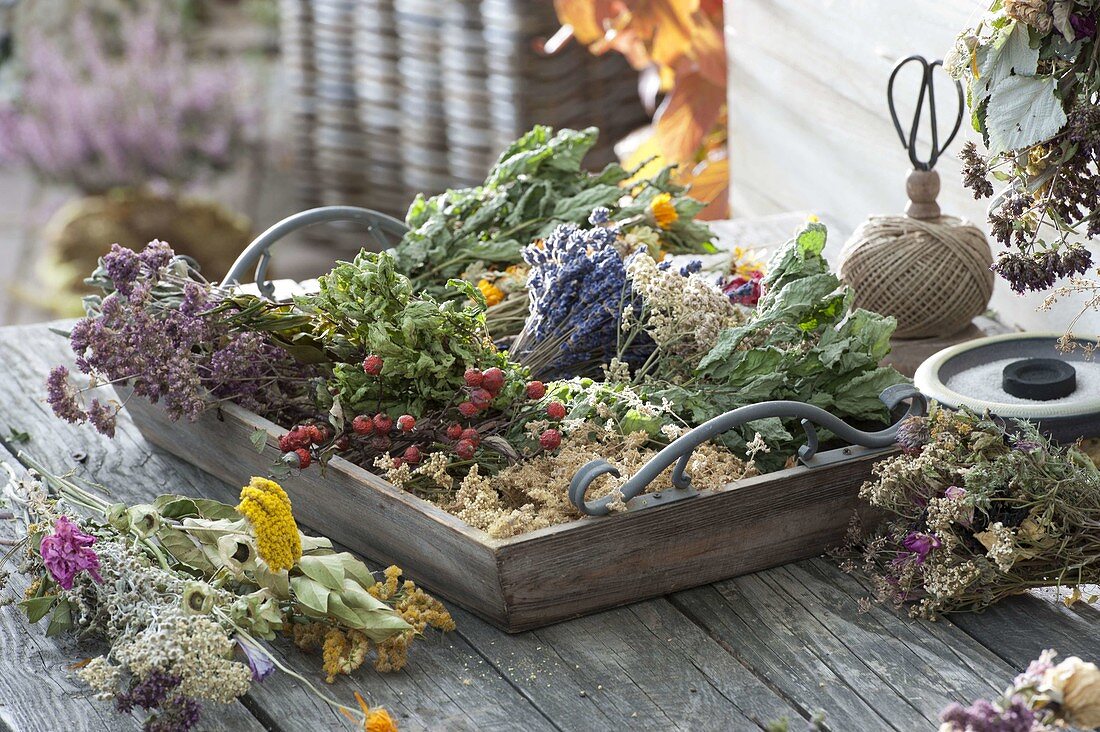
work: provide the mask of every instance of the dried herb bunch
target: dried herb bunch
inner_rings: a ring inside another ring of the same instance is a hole
[[[19,479],[8,465],[0,465],[11,477],[2,494],[27,523],[26,533],[0,561],[19,556],[18,571],[31,581],[18,603],[32,624],[48,618],[47,635],[71,634],[101,643],[102,653],[79,665],[77,674],[100,700],[109,700],[123,715],[143,710],[145,732],[189,732],[199,721],[204,705],[231,703],[277,670],[289,674],[325,701],[354,717],[355,710],[328,697],[305,678],[285,666],[269,647],[282,634],[303,647],[316,637],[324,649],[322,667],[330,684],[338,674],[350,674],[371,658],[379,671],[395,671],[405,666],[409,646],[429,630],[452,630],[455,624],[443,605],[410,582],[398,583],[402,570],[390,566],[379,579],[353,555],[335,551],[328,539],[300,533],[286,492],[276,482],[256,477],[241,489],[238,505],[166,493],[142,505],[110,504],[70,476],[49,474],[44,468]],[[10,575],[0,574],[0,591]],[[9,594],[0,603],[15,601]]]
[[[1027,422],[1006,426],[964,411],[953,412],[934,405],[928,417],[907,419],[899,430],[899,441],[906,453],[876,464],[873,479],[862,486],[860,497],[891,515],[881,532],[861,545],[864,568],[874,573],[879,599],[900,605],[912,602],[911,615],[932,618],[948,612],[981,610],[1003,598],[1035,587],[1072,587],[1070,601],[1081,597],[1077,588],[1100,580],[1100,469],[1076,446],[1064,447],[1052,443]],[[846,566],[854,568],[854,558]]]
[[[1093,729],[1100,726],[1100,671],[1095,664],[1074,656],[1055,663],[1055,650],[1047,649],[1023,671],[1017,675],[1001,695],[990,700],[980,699],[965,707],[958,703],[951,704],[941,712],[939,732],[970,732],[978,730],[993,732],[1053,732],[1070,726],[1082,729]]]
[[[1056,0],[1047,3],[1028,0],[995,0],[986,19],[961,34],[945,59],[945,67],[955,78],[966,81],[974,129],[981,133],[987,152],[983,155],[974,143],[967,143],[962,152],[965,185],[979,198],[994,196],[993,179],[1005,185],[990,204],[989,220],[994,236],[1006,246],[993,267],[1017,292],[1049,290],[1059,279],[1071,277],[1069,289],[1094,291],[1098,283],[1078,277],[1092,268],[1091,254],[1078,242],[1100,235],[1100,104],[1100,47],[1095,43],[1100,5],[1094,0]]]

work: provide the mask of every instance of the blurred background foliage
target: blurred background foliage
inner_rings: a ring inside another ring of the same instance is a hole
[[[728,213],[728,161],[726,153],[726,57],[723,33],[723,8],[721,0],[555,0],[555,7],[564,29],[547,44],[551,52],[571,37],[596,54],[614,52],[622,54],[640,74],[639,90],[646,104],[654,113],[653,124],[625,140],[620,151],[627,168],[649,161],[642,174],[651,174],[665,164],[678,164],[678,182],[692,186],[692,195],[709,204],[701,218],[724,218]]]
[[[294,189],[302,170],[287,112],[295,91],[280,63],[280,12],[290,6],[277,0],[0,0],[0,186],[8,194],[0,205],[0,324],[79,314],[84,276],[113,242],[136,248],[153,239],[167,240],[178,252],[194,257],[212,279],[221,275],[257,230],[303,207]],[[618,142],[616,151],[628,169],[646,164],[639,175],[653,175],[662,165],[676,163],[676,182],[692,186],[692,195],[708,204],[701,219],[727,216],[725,69],[721,0],[535,0],[544,3],[553,29],[553,11],[564,27],[541,47],[549,55],[569,42],[581,44],[593,54],[620,54],[639,73],[638,90],[654,121]],[[335,253],[304,239],[288,242],[279,257],[280,275],[298,277],[315,275],[335,259]],[[302,267],[284,255],[298,246]]]

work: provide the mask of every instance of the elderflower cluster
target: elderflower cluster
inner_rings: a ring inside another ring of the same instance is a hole
[[[925,588],[933,600],[941,600],[951,598],[962,593],[976,580],[981,576],[981,570],[972,560],[956,564],[948,564],[944,562],[932,562],[928,564],[924,572]]]
[[[132,637],[124,639],[114,646],[113,653],[116,659],[127,666],[137,677],[145,677],[156,671],[168,672],[181,678],[180,693],[187,697],[204,699],[226,704],[247,692],[251,684],[252,674],[247,664],[231,660],[234,642],[220,625],[206,616],[186,615],[174,608],[163,612],[147,627]]]

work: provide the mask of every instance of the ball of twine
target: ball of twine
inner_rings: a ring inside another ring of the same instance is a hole
[[[897,318],[895,337],[910,338],[954,335],[986,310],[993,290],[992,254],[985,233],[962,219],[944,216],[924,220],[907,216],[874,216],[862,224],[843,247],[841,254],[840,275],[854,289],[854,306]]]

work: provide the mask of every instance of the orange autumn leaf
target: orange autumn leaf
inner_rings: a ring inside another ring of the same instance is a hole
[[[603,19],[609,15],[609,6],[613,4],[611,0],[555,0],[554,4],[558,19],[563,24],[571,27],[575,39],[580,43],[587,46],[602,40],[605,34]]]
[[[697,71],[678,76],[674,87],[665,99],[658,111],[656,122],[656,132],[660,140],[660,148],[663,156],[673,161],[689,161],[696,155],[705,137],[714,129],[721,115],[721,101],[725,93],[725,87],[718,87]]]
[[[676,180],[695,186],[691,195],[710,204],[703,215],[708,219],[725,210],[725,191],[728,186],[728,162],[725,158],[726,57],[723,30],[723,8],[721,0],[554,0],[560,21],[572,27],[572,36],[596,55],[613,50],[623,55],[633,67],[653,76],[651,82],[643,85],[654,96],[658,90],[666,96],[654,115],[652,133],[627,156],[624,164],[631,168],[651,159],[640,175],[652,174],[665,165],[678,165]]]
[[[729,212],[728,192],[729,188],[729,160],[724,154],[721,158],[705,160],[683,175],[677,177],[677,182],[690,186],[690,196],[708,204],[696,217],[700,219],[711,220],[728,218]]]

